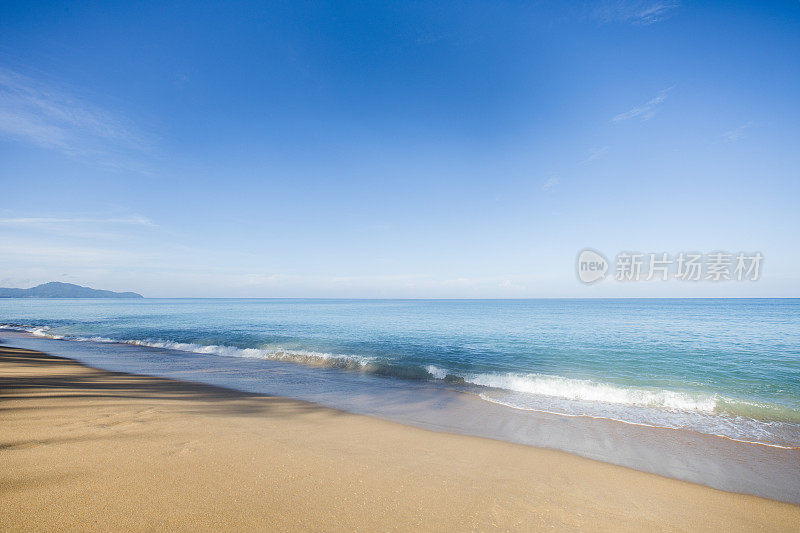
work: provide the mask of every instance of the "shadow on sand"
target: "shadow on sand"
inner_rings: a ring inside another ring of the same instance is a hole
[[[141,405],[141,401],[166,401],[186,408],[187,412],[217,415],[287,417],[322,411],[332,415],[341,415],[343,412],[296,400],[239,391],[211,385],[93,369],[75,361],[35,351],[4,346],[0,346],[0,414],[39,407],[17,403],[9,405],[12,400],[44,400],[61,398],[99,400],[129,400]],[[25,367],[36,367],[49,366],[46,372],[33,368],[25,373]]]

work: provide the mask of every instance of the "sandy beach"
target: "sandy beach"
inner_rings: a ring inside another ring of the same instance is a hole
[[[553,451],[480,438],[433,432],[291,400],[178,381],[96,370],[70,360],[16,348],[0,347],[0,528],[4,531],[63,530],[208,530],[212,529],[333,530],[489,530],[573,529],[614,530],[795,530],[800,522],[800,507],[747,495],[734,494]]]

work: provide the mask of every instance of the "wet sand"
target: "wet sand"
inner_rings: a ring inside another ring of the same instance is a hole
[[[500,529],[687,530],[795,530],[800,522],[800,506],[723,491],[587,459],[560,452],[475,437],[435,432],[286,399],[179,381],[96,370],[70,360],[21,349],[0,348],[0,530],[241,529],[318,530]]]

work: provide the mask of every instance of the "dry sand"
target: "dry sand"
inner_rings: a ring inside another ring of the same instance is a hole
[[[0,530],[209,530],[213,529],[272,530],[485,530],[489,529],[694,530],[799,530],[800,506],[721,491],[553,451],[466,436],[437,433],[296,401],[171,380],[95,370],[70,360],[19,349],[0,347]]]

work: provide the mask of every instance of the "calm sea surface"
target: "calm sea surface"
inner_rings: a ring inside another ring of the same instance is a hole
[[[290,384],[295,396],[303,397],[303,388],[326,386],[333,398],[358,395],[360,387],[433,391],[444,388],[470,392],[485,401],[511,409],[618,420],[643,425],[684,429],[782,447],[800,447],[800,300],[663,299],[653,300],[405,300],[173,299],[109,300],[0,299],[0,324],[42,337],[95,343],[123,343],[159,349],[161,367],[186,367],[188,357],[201,353],[205,370],[216,365],[225,370],[226,385],[245,388],[245,371],[238,382],[235,360],[247,359],[248,367],[281,361],[280,372],[260,374],[261,392],[285,392]],[[136,357],[121,351],[129,370],[138,370]]]

